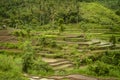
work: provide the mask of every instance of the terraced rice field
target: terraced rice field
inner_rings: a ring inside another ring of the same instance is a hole
[[[84,33],[78,32],[81,30],[67,30],[64,32],[58,35],[59,34],[50,35],[52,34],[45,34],[44,36],[48,37],[46,39],[49,43],[49,41],[53,41],[57,44],[55,45],[61,46],[61,48],[57,48],[45,47],[41,49],[41,47],[34,44],[34,40],[33,43],[33,47],[36,52],[36,55],[41,56],[43,61],[49,64],[55,71],[62,70],[70,70],[74,69],[75,66],[73,61],[68,57],[72,56],[70,57],[75,56],[72,54],[74,50],[77,51],[78,54],[76,55],[78,56],[82,59],[84,59],[84,56],[90,56],[93,54],[96,54],[104,52],[109,49],[110,50],[120,50],[120,44],[118,43],[114,49],[110,49],[111,46],[112,48],[112,43],[109,42],[108,39],[108,37],[105,37],[108,40],[103,40],[100,36],[97,35],[108,36],[108,35],[109,34],[104,34],[104,31],[107,29],[100,29],[98,32],[97,29],[94,33],[91,29],[89,34],[88,32],[87,34],[94,35],[98,36],[98,39],[97,37],[92,39],[90,37],[89,39],[82,36],[80,35]],[[0,43],[6,43],[13,44],[15,45],[18,41],[17,37],[14,36],[10,34],[8,30],[0,30]],[[98,80],[93,78],[83,76],[81,75],[70,75],[68,76],[62,77],[62,79],[65,78],[72,80]],[[17,53],[22,53],[22,50],[19,49],[14,47],[13,48],[9,48],[3,45],[0,45],[0,51],[5,51],[10,53],[14,53],[19,54]],[[30,76],[31,78],[29,79],[34,80],[41,80],[43,79],[38,79]],[[83,56],[80,56],[80,53],[85,53],[85,55]],[[36,34],[33,36],[37,36],[42,34]],[[117,35],[117,37],[118,39],[120,35]],[[53,80],[51,79],[55,80],[55,78],[50,79]],[[69,31],[71,32],[73,33],[69,33]],[[57,80],[62,80],[60,79],[59,79]],[[59,77],[58,75],[57,78]],[[108,29],[107,31],[109,31]],[[50,80],[49,78],[48,80]]]

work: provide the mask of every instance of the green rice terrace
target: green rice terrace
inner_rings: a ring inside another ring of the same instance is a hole
[[[120,8],[120,1],[116,0],[112,1],[113,0],[69,0],[71,1],[63,0],[13,0],[9,1],[5,0],[1,0],[0,3],[0,80],[120,80]]]

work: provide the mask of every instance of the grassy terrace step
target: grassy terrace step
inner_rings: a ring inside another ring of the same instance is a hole
[[[38,50],[40,52],[50,53],[48,52],[52,50],[52,49],[44,47],[43,49],[41,46],[33,46],[33,49],[37,51]]]
[[[69,32],[64,32],[60,35],[63,36],[70,37],[68,36],[72,37],[70,36],[74,37],[77,37],[81,35],[82,34],[84,34],[83,32],[71,32],[73,33]],[[105,33],[99,32],[94,33],[92,32],[86,32],[85,34],[91,34],[91,35],[94,34],[100,34],[100,35]]]
[[[66,44],[69,45],[79,44],[81,42],[77,42],[65,41],[56,41],[57,44],[62,45]]]
[[[23,50],[15,49],[0,49],[2,51],[14,52],[21,52]]]
[[[66,33],[64,33],[60,35],[61,37],[70,38],[75,38],[80,36],[81,34],[80,33],[72,34]]]
[[[33,49],[37,51],[37,53],[43,53],[48,54],[52,54],[59,51],[59,49],[57,48],[52,48],[50,47],[46,48],[48,47],[41,48],[37,47],[39,48],[35,48]]]
[[[100,44],[102,42],[98,41],[90,41],[88,42],[81,42],[80,41],[79,46],[86,45],[91,45]]]
[[[63,69],[68,68],[66,69],[71,68],[74,66],[70,63],[70,62],[64,59],[59,59],[47,58],[42,58],[42,60],[46,62],[51,66],[52,66],[54,70]]]
[[[65,31],[83,31],[80,29],[65,29]]]
[[[22,55],[23,53],[23,51],[15,49],[0,49],[0,54],[4,54],[11,55]]]
[[[54,54],[56,53],[38,53],[35,55],[39,55],[43,57],[50,58],[63,58],[63,55],[65,54],[60,53]]]
[[[71,64],[70,63],[69,61],[59,61],[61,62],[49,63],[50,66],[54,67],[63,65],[67,64]]]
[[[38,55],[44,55],[42,56],[49,54],[47,55],[51,55],[55,53],[56,52],[58,51],[55,49],[54,50],[49,48],[48,49],[46,48],[44,49],[40,50],[42,49],[35,50],[37,49],[33,49],[37,52]]]
[[[46,62],[51,64],[56,63],[62,62],[67,60],[64,59],[61,59],[57,58],[59,59],[47,58],[42,58],[42,60]]]
[[[90,44],[84,43],[79,44],[78,50],[79,49],[83,50],[86,49],[90,50],[88,49],[93,50],[105,50],[110,49],[111,46],[112,48],[112,44],[111,44],[107,42],[103,42],[99,41],[101,42],[96,42],[91,44],[89,43]],[[119,49],[120,46],[116,46],[116,49]]]
[[[120,46],[116,46],[115,49],[120,49]]]
[[[113,35],[120,38],[120,35],[118,34],[92,34],[92,38],[93,37],[97,38],[95,37],[103,39],[109,38],[108,39]],[[88,35],[89,35],[89,34],[88,33]]]
[[[87,31],[94,33],[102,33],[109,32],[111,30],[107,29],[90,29]]]
[[[97,46],[93,48],[90,48],[90,50],[104,50],[111,49],[109,48],[113,45],[105,45],[103,46]]]
[[[98,40],[99,39],[109,41],[111,36],[113,35],[117,38],[115,39],[118,40],[120,39],[120,35],[113,34],[109,34],[99,35],[94,34],[96,35],[92,35],[92,38],[96,38],[96,36]]]
[[[113,32],[115,33],[111,32],[106,32],[106,34],[118,34],[119,36],[120,32]]]
[[[76,42],[79,41],[84,41],[82,42],[86,41],[90,41],[88,40],[83,38],[70,36],[69,37],[67,36],[60,36],[56,38],[53,39],[59,42],[60,41],[73,41],[71,42],[76,41]]]
[[[0,36],[9,36],[10,34],[8,30],[0,30]]]
[[[11,42],[0,42],[0,49],[19,49],[20,44],[13,42],[15,43]]]
[[[92,77],[88,77],[83,75],[73,74],[75,75],[69,75],[65,77],[69,79],[67,80],[100,80]],[[113,79],[112,78],[112,80],[113,80]]]
[[[44,37],[49,38],[53,38],[53,39],[59,36],[57,35],[53,35],[48,34],[44,35]]]
[[[84,42],[89,41],[89,40],[82,38],[66,38],[63,40],[67,41],[76,42]]]
[[[100,46],[104,45],[102,46],[106,45],[110,45],[112,43],[104,41],[100,41],[101,43],[96,45]]]
[[[88,32],[96,33],[100,33],[103,32],[101,33],[105,32],[109,32],[111,30],[109,29],[88,29]],[[82,32],[82,30],[80,29],[67,29],[64,31],[69,32]]]
[[[17,47],[12,47],[0,46],[0,50],[7,49],[17,49]]]
[[[40,53],[43,54],[49,54],[49,51],[41,50],[43,51],[39,51],[39,55]],[[38,54],[38,53],[37,52],[37,54]]]
[[[0,42],[17,42],[17,38],[13,36],[0,36]]]
[[[51,31],[45,31],[41,30],[43,31],[38,31],[32,32],[34,36],[35,35],[44,35],[42,34],[50,36],[48,35],[54,35],[55,36],[59,34],[59,32],[57,31],[52,30],[54,31],[50,30]]]
[[[78,32],[80,33],[77,32],[76,34],[76,32],[71,34],[72,33],[66,32],[61,33],[63,34],[57,35],[43,35],[48,39],[52,39],[59,40],[63,40],[65,38],[80,38],[80,35],[84,33],[82,33]],[[104,33],[86,33],[87,36],[87,34],[92,35],[100,35]]]
[[[72,68],[74,66],[71,64],[67,64],[59,66],[53,68],[54,70],[58,70],[63,69],[61,70]]]
[[[89,52],[93,54],[99,53],[102,53],[108,51],[106,50],[94,50],[92,51]],[[120,51],[120,49],[116,49],[110,50],[112,49],[107,49],[112,52],[113,51]]]

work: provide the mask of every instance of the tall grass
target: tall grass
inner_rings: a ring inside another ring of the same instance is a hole
[[[16,60],[13,56],[9,56],[0,54],[0,80],[27,80],[22,74],[20,64],[21,61],[20,60],[16,58]]]

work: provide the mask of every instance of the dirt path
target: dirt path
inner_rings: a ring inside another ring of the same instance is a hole
[[[0,42],[15,42],[13,43],[17,42],[17,38],[15,36],[11,35],[9,31],[11,30],[0,30]]]
[[[70,75],[64,76],[52,76],[44,78],[39,77],[37,76],[33,76],[25,74],[26,78],[27,77],[31,80],[99,80],[96,78],[94,78],[81,75],[77,74]],[[63,69],[67,68],[68,70],[69,66],[66,66],[70,64],[70,62],[64,59],[58,59],[46,58],[42,58],[42,60],[46,62],[51,66],[54,68]],[[72,65],[72,64],[71,63],[71,65]]]
[[[90,77],[89,77],[77,74],[70,75],[64,76],[52,76],[47,78],[43,78],[36,76],[31,76],[26,74],[24,75],[30,79],[28,80],[66,80],[64,79],[69,80],[101,80],[96,78]]]

